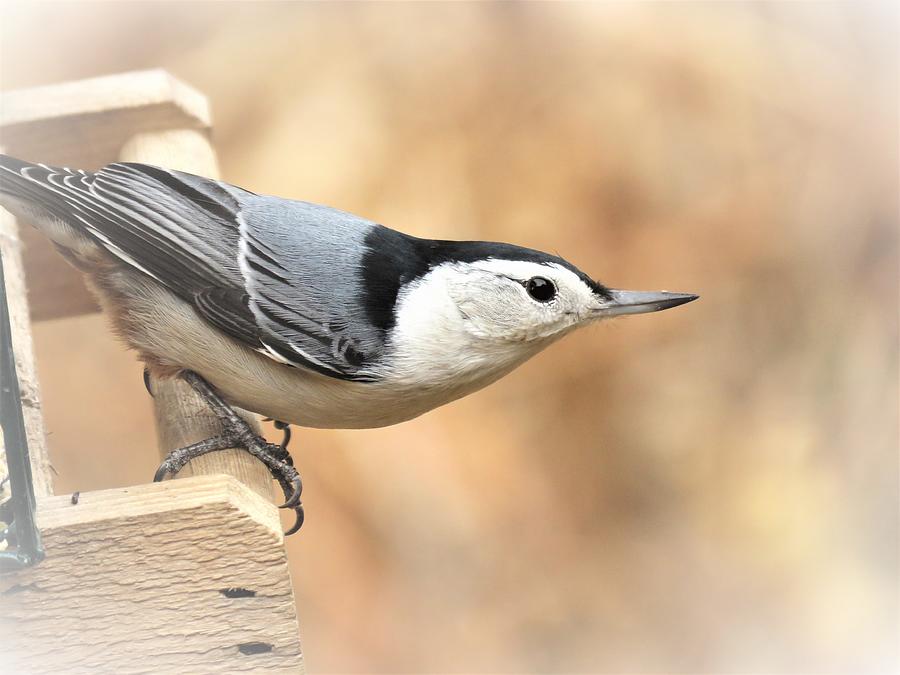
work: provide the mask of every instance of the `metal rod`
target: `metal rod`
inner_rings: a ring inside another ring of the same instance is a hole
[[[39,563],[45,556],[35,516],[36,506],[28,447],[22,409],[22,403],[14,355],[2,257],[0,257],[0,330],[0,425],[2,429],[11,492],[10,507],[16,547],[15,551],[0,551],[0,571],[10,571]]]

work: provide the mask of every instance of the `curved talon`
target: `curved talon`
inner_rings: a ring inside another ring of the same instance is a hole
[[[152,389],[152,386],[149,369],[146,366],[143,370],[143,382],[146,389],[151,398],[155,398],[155,395]]]
[[[287,447],[291,440],[292,434],[290,424],[278,421],[274,421],[275,428],[283,431],[283,438],[280,446],[283,451],[287,451]],[[288,453],[287,458],[290,464],[292,462]]]
[[[290,423],[283,422],[270,417],[261,417],[262,421],[272,423],[275,429],[283,431],[283,439],[280,445],[282,450],[286,451],[291,439],[292,435],[290,427]],[[288,462],[292,464],[289,453],[287,456]]]
[[[293,526],[283,533],[285,537],[289,536],[297,532],[302,527],[305,517],[304,511],[302,505],[299,505],[295,510],[295,522]]]
[[[288,500],[283,504],[278,507],[281,508],[294,508],[300,505],[300,499],[302,491],[302,481],[299,475],[296,474],[290,481],[290,486],[293,488],[289,496],[288,491],[288,485],[287,481],[282,485],[284,490],[285,496]]]
[[[303,484],[286,447],[292,436],[288,423],[273,420],[275,427],[284,431],[284,438],[281,444],[268,443],[254,431],[247,422],[230,407],[203,378],[191,371],[183,371],[180,376],[208,403],[223,426],[222,434],[172,451],[159,467],[154,476],[154,482],[159,482],[170,474],[175,475],[190,461],[210,452],[232,448],[241,448],[262,462],[282,488],[286,501],[279,507],[293,509],[295,513],[295,523],[284,535],[288,536],[298,531],[304,522],[304,510],[300,500]]]
[[[302,491],[302,483],[300,483],[299,474],[296,479],[296,482],[288,481],[284,475],[276,477],[279,484],[286,498],[288,498],[288,502],[293,501],[296,497],[296,504],[292,507],[295,513],[295,521],[292,527],[283,533],[285,537],[289,536],[295,533],[302,527],[305,518],[305,514],[303,506],[299,499],[299,492],[297,492],[298,486]]]

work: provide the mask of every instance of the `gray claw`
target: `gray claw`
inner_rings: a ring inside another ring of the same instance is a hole
[[[302,526],[305,518],[304,511],[302,505],[298,505],[295,509],[295,522],[293,526],[283,533],[285,537],[289,536],[297,532]]]
[[[191,371],[184,371],[181,376],[199,394],[205,399],[223,425],[223,433],[218,436],[172,451],[161,464],[154,475],[154,482],[162,481],[168,474],[176,474],[191,460],[209,452],[231,448],[242,448],[264,463],[283,490],[286,501],[280,508],[289,508],[295,511],[295,523],[284,535],[294,534],[303,525],[304,513],[300,498],[303,486],[286,446],[290,439],[290,429],[286,423],[275,421],[275,427],[284,430],[284,439],[281,445],[270,444],[256,434],[249,424],[230,407],[203,378]]]
[[[295,473],[288,485],[286,480],[283,486],[287,501],[278,508],[294,508],[299,505],[303,486],[302,485],[302,481],[299,475]],[[290,486],[291,490],[289,494],[287,487]]]

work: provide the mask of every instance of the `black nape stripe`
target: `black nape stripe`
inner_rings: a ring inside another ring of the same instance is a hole
[[[442,262],[475,262],[480,260],[495,259],[531,262],[542,264],[557,264],[573,272],[596,294],[606,299],[611,299],[609,289],[602,284],[592,279],[568,261],[558,256],[512,244],[478,241],[422,240],[429,251],[428,256],[433,266]]]
[[[361,263],[363,287],[362,302],[367,316],[372,324],[382,330],[389,331],[395,324],[394,308],[399,291],[402,285],[425,274],[430,268],[429,262],[422,254],[420,242],[424,241],[376,224],[366,236],[364,242],[366,250]]]
[[[576,267],[561,257],[515,245],[495,242],[435,240],[421,239],[377,225],[367,235],[364,241],[367,250],[362,261],[363,291],[363,304],[371,323],[385,331],[394,327],[396,299],[402,286],[424,275],[435,266],[448,262],[463,262],[470,263],[482,260],[495,259],[532,262],[540,264],[555,263],[575,273],[594,293],[607,300],[612,298],[609,289],[586,275]]]

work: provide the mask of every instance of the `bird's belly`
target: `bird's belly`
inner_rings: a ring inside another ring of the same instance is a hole
[[[188,366],[203,376],[233,404],[276,420],[307,427],[356,429],[381,427],[403,422],[483,388],[513,369],[517,363],[494,369],[481,369],[477,376],[457,379],[449,383],[438,378],[432,379],[425,373],[414,383],[387,379],[376,382],[358,382],[335,379],[304,369],[279,364],[251,350],[245,350],[249,352],[244,362],[223,358],[212,363],[198,362]],[[238,363],[243,363],[239,369],[233,367]]]
[[[517,365],[524,357],[504,364],[482,365],[463,376],[447,377],[438,373],[430,378],[428,364],[418,364],[414,375],[398,381],[358,382],[336,379],[305,369],[281,364],[229,337],[200,319],[191,307],[154,283],[130,273],[108,277],[102,286],[127,297],[124,307],[111,312],[114,324],[131,346],[139,350],[151,366],[160,366],[163,370],[186,369],[195,371],[208,381],[233,405],[277,420],[302,426],[325,428],[374,428],[403,422],[475,391],[494,381]],[[105,292],[98,295],[108,309]]]
[[[128,290],[129,300],[126,311],[114,316],[115,323],[128,342],[145,356],[149,362],[165,369],[187,369],[195,371],[208,381],[232,404],[267,417],[302,426],[325,428],[373,428],[403,422],[482,387],[495,378],[481,378],[484,382],[467,381],[448,386],[439,386],[427,383],[355,382],[328,377],[305,369],[282,365],[228,337],[199,318],[191,307],[157,286],[131,278],[127,286],[120,281],[119,288]]]
[[[361,383],[338,380],[300,369],[272,364],[277,367],[290,370],[286,377],[267,378],[263,373],[270,368],[264,363],[264,368],[256,373],[247,373],[242,379],[220,371],[200,372],[235,405],[274,419],[305,427],[359,429],[387,426],[411,419],[468,393],[436,389],[421,388],[417,390],[392,388],[382,383]]]

